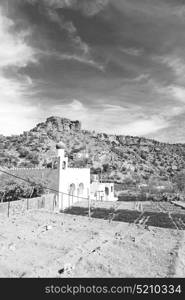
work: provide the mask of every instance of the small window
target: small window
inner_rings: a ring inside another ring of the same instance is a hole
[[[111,192],[113,192],[113,186],[111,186]]]
[[[62,164],[62,169],[66,169],[66,162],[64,160]]]

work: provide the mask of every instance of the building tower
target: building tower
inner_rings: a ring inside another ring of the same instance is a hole
[[[63,142],[59,142],[56,146],[58,159],[58,164],[60,165],[58,165],[60,170],[65,170],[68,166],[68,157],[65,156],[65,144]]]
[[[59,192],[60,192],[58,196],[59,208],[61,210],[63,210],[63,204],[64,196],[62,193],[62,192],[65,193],[69,192],[67,191],[65,182],[66,180],[66,174],[65,174],[68,168],[68,157],[65,156],[65,145],[63,142],[59,142],[56,146],[58,159],[58,182]]]

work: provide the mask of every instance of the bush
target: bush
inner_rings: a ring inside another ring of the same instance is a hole
[[[173,182],[175,185],[177,190],[181,192],[185,192],[185,172],[184,171],[177,173],[173,178]]]
[[[20,158],[24,158],[29,155],[29,151],[24,147],[20,147],[22,148],[17,149],[19,153],[19,156]]]
[[[34,152],[30,152],[26,157],[33,165],[38,165],[39,163],[39,155],[38,154]]]
[[[0,192],[0,196],[3,201],[4,202],[17,200],[21,198],[29,198],[38,197],[45,193],[45,188],[47,184],[48,183],[40,180],[41,179],[34,180],[36,179],[32,179],[28,176],[24,179],[27,181],[25,181],[11,177],[13,178],[11,178],[5,175],[6,176],[1,176]]]
[[[105,172],[105,173],[109,171],[110,167],[108,163],[104,164],[103,165],[103,172]]]
[[[0,165],[1,167],[4,166],[10,167],[15,166],[17,166],[18,160],[18,158],[13,156],[14,155],[4,154],[6,153],[1,153],[0,156]]]

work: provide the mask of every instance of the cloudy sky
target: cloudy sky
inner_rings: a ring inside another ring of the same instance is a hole
[[[185,142],[185,4],[184,0],[0,0],[0,134],[16,134],[32,128],[38,122],[44,121],[46,117],[54,115],[82,121],[83,128],[112,133],[144,136],[170,142]]]

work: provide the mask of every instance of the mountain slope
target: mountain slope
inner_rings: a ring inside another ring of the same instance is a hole
[[[82,167],[87,166],[91,167],[93,171],[100,172],[101,167],[103,176],[107,179],[116,179],[121,181],[126,180],[146,180],[152,176],[159,176],[163,179],[167,179],[173,177],[175,173],[185,168],[185,144],[167,144],[144,138],[138,137],[115,135],[110,135],[103,133],[97,133],[81,129],[80,121],[73,121],[58,117],[50,117],[44,122],[37,125],[31,130],[20,135],[7,137],[0,135],[0,167],[30,167],[39,166],[52,167],[52,157],[56,157],[56,151],[55,146],[58,141],[62,140],[66,145],[66,150],[69,156],[69,162],[70,166]]]

